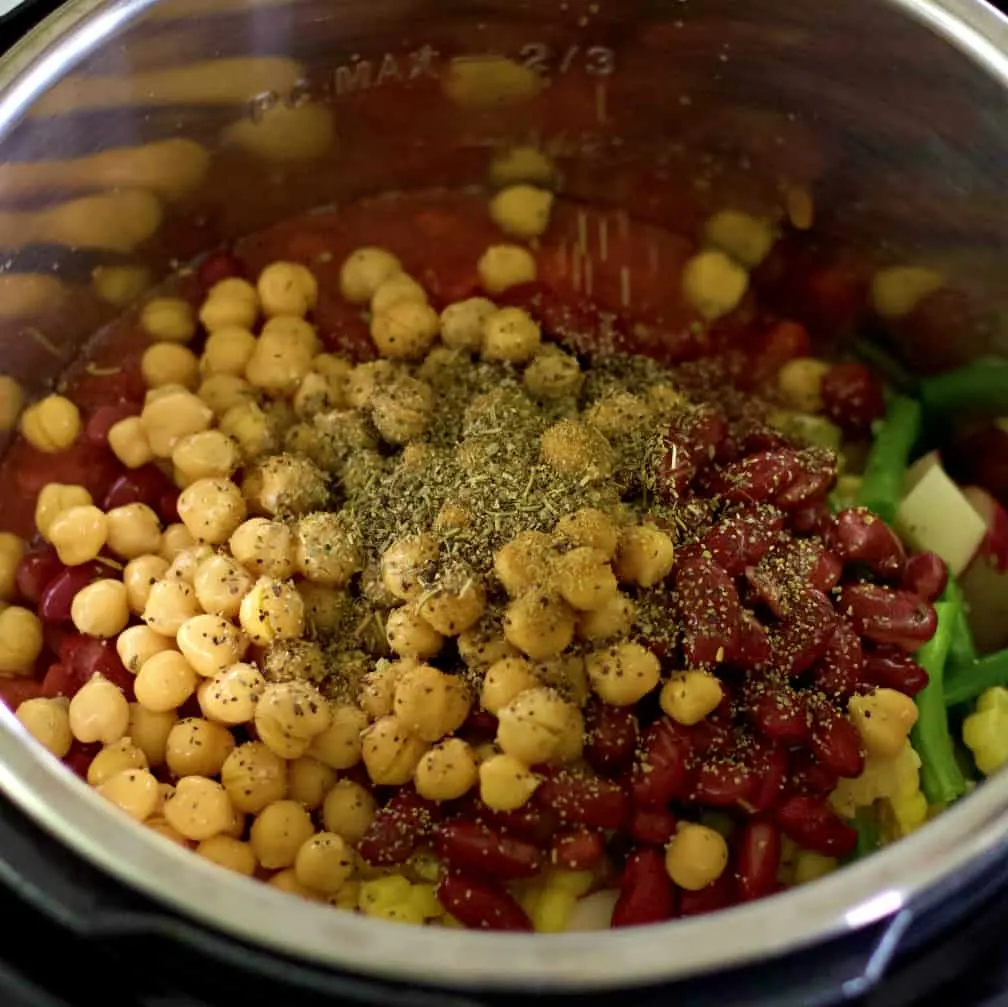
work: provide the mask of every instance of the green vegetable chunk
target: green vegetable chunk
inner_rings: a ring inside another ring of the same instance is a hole
[[[890,397],[887,412],[870,451],[859,493],[858,502],[872,510],[889,524],[894,520],[903,489],[904,478],[912,452],[921,428],[921,408],[918,401],[899,395]]]
[[[1008,687],[1008,650],[1002,650],[977,659],[968,664],[955,668],[950,674],[944,686],[944,698],[947,706],[954,706],[974,700],[987,690],[995,686]]]
[[[911,741],[921,760],[921,787],[930,804],[949,804],[966,792],[967,784],[956,760],[953,740],[949,731],[944,686],[944,673],[952,638],[961,607],[951,601],[940,601],[935,606],[938,619],[937,628],[933,638],[916,653],[916,660],[929,674],[929,685],[916,696],[919,718],[911,734]]]
[[[958,613],[952,636],[947,662],[948,670],[946,677],[946,694],[948,691],[948,681],[955,676],[961,668],[972,665],[977,659],[977,653],[965,608],[965,602],[961,589],[950,573],[949,579],[941,600],[951,602],[957,605]]]
[[[999,415],[1008,411],[1008,362],[996,359],[986,359],[922,380],[919,387],[920,398],[927,414],[947,414],[960,411],[989,413]]]
[[[863,807],[858,809],[854,817],[848,822],[857,832],[857,844],[853,853],[847,859],[851,861],[863,858],[878,850],[882,845],[880,824],[874,807]]]

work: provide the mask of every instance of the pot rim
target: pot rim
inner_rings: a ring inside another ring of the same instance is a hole
[[[502,934],[395,925],[296,899],[263,884],[221,870],[122,815],[35,742],[6,707],[0,708],[0,791],[28,817],[78,855],[122,883],[181,914],[231,936],[306,962],[387,979],[445,987],[574,991],[663,983],[784,955],[890,919],[963,880],[974,869],[1008,847],[1008,772],[998,775],[913,835],[835,874],[768,899],[715,914],[626,931],[549,935]],[[156,0],[72,0],[0,58],[0,136],[7,132],[43,91],[60,78],[65,68],[152,4]],[[924,23],[1008,88],[1008,21],[977,0],[881,0]]]

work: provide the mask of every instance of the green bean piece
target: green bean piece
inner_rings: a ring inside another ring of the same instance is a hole
[[[969,622],[961,589],[950,572],[948,582],[940,600],[955,603],[958,608],[957,618],[953,630],[947,663],[946,683],[961,668],[972,666],[978,656]]]
[[[929,415],[936,414],[945,415],[961,411],[989,413],[995,415],[1001,415],[1008,411],[1008,361],[992,358],[988,358],[921,380],[919,388],[920,401]]]
[[[970,664],[955,668],[946,681],[944,687],[944,695],[946,706],[954,706],[974,700],[990,688],[998,686],[1008,687],[1008,650],[1002,650],[976,659]]]
[[[853,354],[884,377],[893,388],[909,395],[915,395],[919,384],[919,379],[900,361],[896,355],[880,345],[877,340],[861,336],[853,339],[851,345]]]
[[[921,429],[921,407],[916,400],[897,395],[890,398],[886,415],[871,447],[857,500],[889,523],[894,520],[903,489],[904,478],[913,449]]]
[[[852,854],[847,858],[848,862],[862,858],[875,852],[882,846],[880,824],[874,806],[858,808],[853,818],[848,823],[857,831],[857,844]]]
[[[938,618],[936,631],[932,639],[917,652],[916,660],[929,674],[929,683],[917,696],[918,720],[911,734],[911,741],[921,760],[921,786],[929,804],[949,804],[966,792],[967,784],[956,760],[953,741],[949,729],[944,687],[944,672],[956,620],[960,607],[953,602],[939,602],[935,606]]]

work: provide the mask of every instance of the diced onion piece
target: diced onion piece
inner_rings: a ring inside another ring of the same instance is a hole
[[[596,892],[578,900],[575,905],[568,920],[565,932],[586,932],[610,929],[613,912],[619,896],[618,890],[609,889]]]

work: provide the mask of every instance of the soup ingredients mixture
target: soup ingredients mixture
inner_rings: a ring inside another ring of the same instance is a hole
[[[775,241],[775,226],[734,210],[716,216],[700,246],[610,213],[590,214],[534,186],[511,185],[492,199],[456,192],[389,197],[293,222],[205,260],[122,321],[60,389],[25,408],[9,459],[0,546],[0,689],[27,732],[136,822],[226,868],[342,909],[413,924],[546,932],[642,924],[709,912],[814,879],[911,831],[1008,759],[1008,658],[977,655],[956,577],[991,547],[999,504],[962,492],[927,445],[920,398],[898,394],[860,360],[818,358],[802,325],[761,311],[750,277]]]

